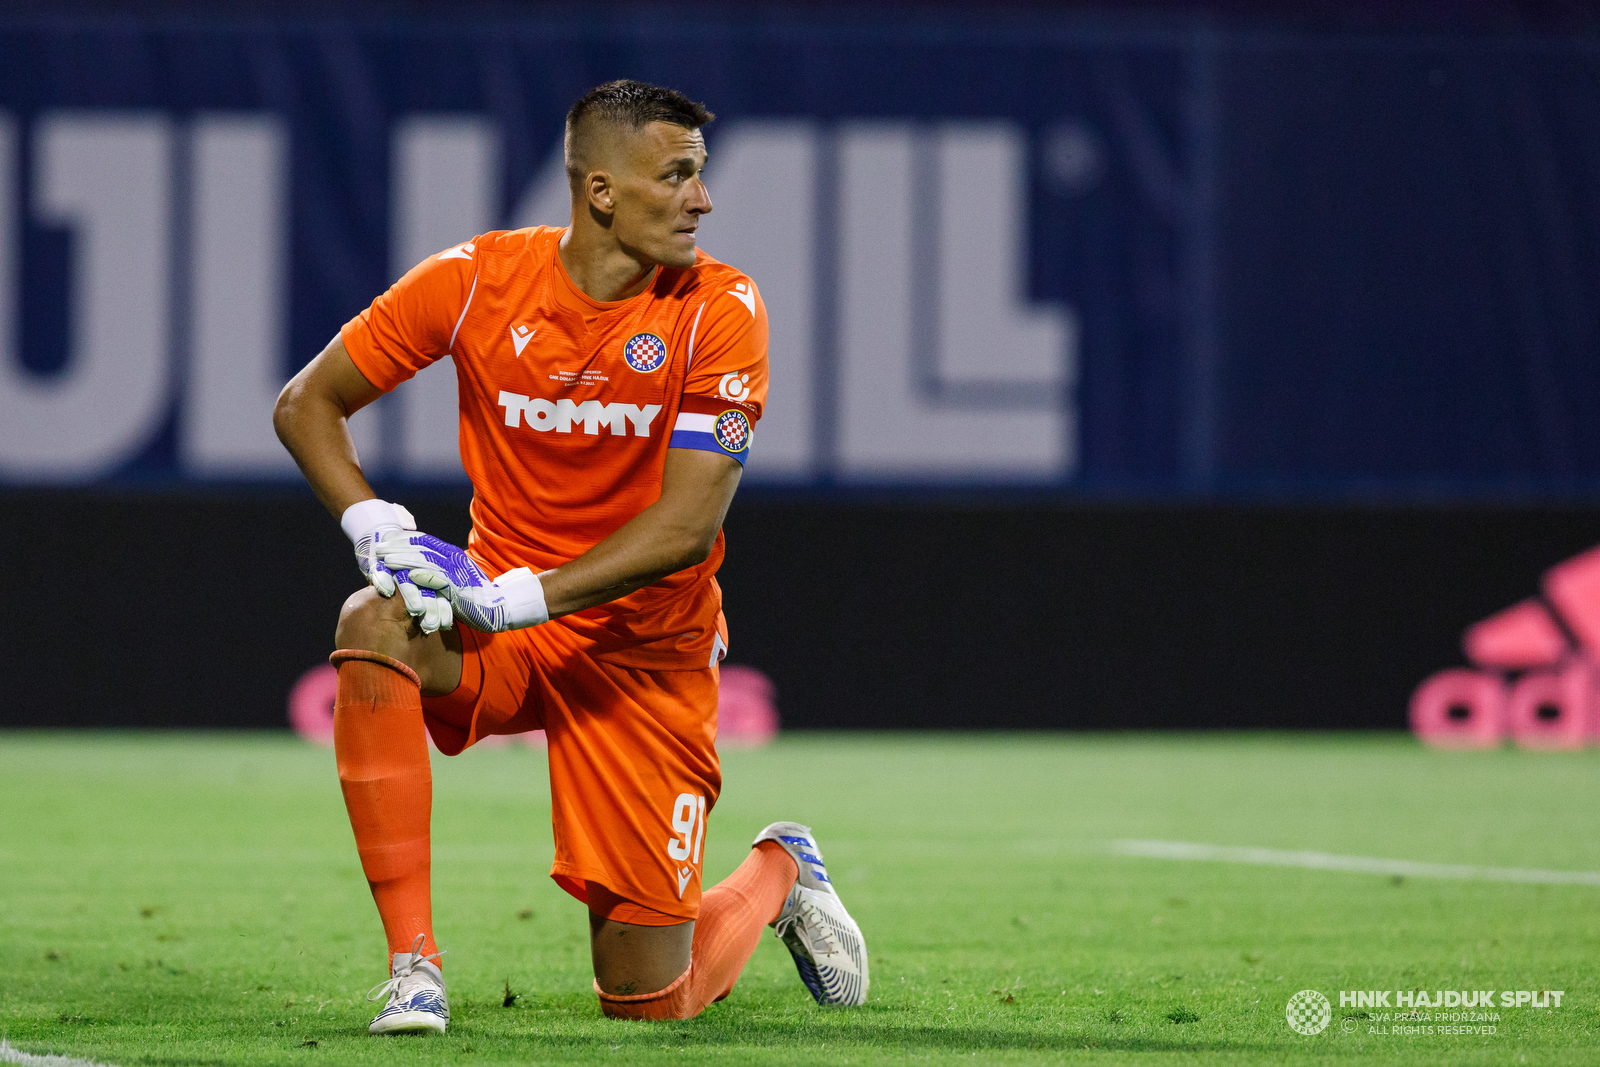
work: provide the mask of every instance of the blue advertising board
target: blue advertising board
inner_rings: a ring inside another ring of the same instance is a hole
[[[701,246],[756,278],[773,323],[771,402],[752,445],[746,484],[792,489],[1024,487],[1077,498],[1594,497],[1600,478],[1600,41],[1523,38],[1300,37],[1080,23],[1056,16],[915,15],[870,9],[795,13],[451,18],[14,18],[0,30],[0,485],[229,486],[297,478],[269,423],[277,389],[351,317],[416,261],[490,229],[567,221],[559,137],[566,107],[593,84],[628,76],[676,86],[714,109]],[[351,420],[365,468],[380,480],[457,483],[453,370],[443,363]]]

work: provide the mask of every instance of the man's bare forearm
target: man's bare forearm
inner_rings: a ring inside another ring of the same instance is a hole
[[[291,454],[318,498],[336,519],[349,505],[375,495],[365,480],[347,424],[347,416],[327,401],[318,398],[300,397],[285,403],[281,400],[274,423],[280,439]]]
[[[361,377],[337,336],[324,351],[286,385],[277,402],[273,418],[275,430],[319,499],[336,519],[352,504],[375,496],[364,477],[348,424],[348,417],[380,393]]]
[[[739,480],[739,466],[709,452],[670,451],[661,499],[579,557],[539,576],[551,619],[608,602],[704,561],[710,554]]]
[[[698,532],[676,529],[651,508],[643,512],[587,552],[568,563],[539,575],[551,619],[615,600],[677,572],[704,561],[710,550]]]

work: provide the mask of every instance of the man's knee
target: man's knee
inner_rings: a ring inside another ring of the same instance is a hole
[[[342,607],[335,635],[336,649],[373,652],[392,658],[414,671],[426,697],[451,693],[460,681],[463,644],[455,630],[442,630],[425,635],[416,620],[409,615],[400,596],[385,598],[369,587],[350,595]]]
[[[412,622],[400,597],[384,598],[369,586],[352,594],[342,606],[335,634],[335,648],[377,652],[405,661],[408,635]]]
[[[590,927],[596,992],[600,997],[603,1010],[609,1017],[643,1019],[681,1019],[693,1017],[705,1006],[690,1003],[689,971],[695,922],[676,922],[669,925],[641,925],[609,919],[591,910]],[[591,909],[598,907],[611,911],[624,900],[592,881],[588,883]]]
[[[668,987],[657,992],[637,995],[618,995],[605,992],[596,979],[595,990],[599,998],[603,1014],[609,1018],[643,1021],[661,1021],[690,1019],[701,1013],[706,1006],[695,994],[691,963]]]

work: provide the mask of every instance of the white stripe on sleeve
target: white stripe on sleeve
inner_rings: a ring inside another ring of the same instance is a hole
[[[674,427],[674,431],[695,431],[709,433],[714,432],[715,416],[708,414],[680,412]]]

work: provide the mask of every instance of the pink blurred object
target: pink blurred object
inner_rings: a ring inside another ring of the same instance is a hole
[[[1593,701],[1593,683],[1591,669],[1581,657],[1574,657],[1559,670],[1530,671],[1512,684],[1506,704],[1507,728],[1514,742],[1522,748],[1553,750],[1580,748],[1586,743]]]
[[[1559,564],[1546,573],[1542,584],[1546,597],[1570,630],[1592,657],[1600,658],[1600,546]]]
[[[1468,659],[1483,670],[1445,670],[1424,681],[1413,694],[1410,711],[1412,729],[1423,742],[1446,747],[1490,747],[1508,733],[1520,747],[1532,749],[1569,749],[1600,742],[1600,546],[1550,568],[1542,580],[1543,599],[1526,599],[1468,628],[1461,641]]]
[[[1468,628],[1463,637],[1463,648],[1468,660],[1479,667],[1506,670],[1522,670],[1559,666],[1568,650],[1568,640],[1541,601],[1531,597]]]
[[[769,743],[779,731],[779,718],[775,703],[775,686],[763,672],[751,667],[723,665],[720,670],[720,678],[716,742],[719,747],[757,747]]]
[[[1455,668],[1442,671],[1425,680],[1414,693],[1410,703],[1409,716],[1411,728],[1419,739],[1436,747],[1461,749],[1490,748],[1500,744],[1505,731],[1506,689],[1499,677],[1487,672]]]
[[[337,670],[331,664],[321,664],[307,671],[292,688],[288,701],[288,722],[300,737],[318,746],[331,747],[334,742],[334,705],[337,688]]]

